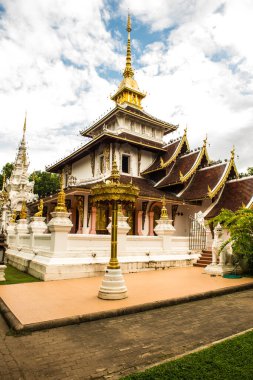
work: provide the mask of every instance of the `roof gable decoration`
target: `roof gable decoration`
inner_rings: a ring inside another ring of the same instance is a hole
[[[210,161],[209,158],[206,147],[207,143],[207,137],[206,137],[203,142],[203,145],[196,159],[196,160],[190,169],[186,174],[183,174],[180,170],[179,174],[180,180],[181,183],[185,183],[195,172],[199,166],[204,156],[206,158],[208,162]]]
[[[208,189],[207,194],[210,199],[214,198],[223,186],[227,180],[232,169],[234,169],[235,173],[237,178],[239,178],[239,174],[236,167],[234,157],[235,159],[235,149],[234,145],[231,151],[231,156],[229,161],[227,164],[223,174],[220,180],[212,190],[208,184]]]
[[[190,150],[190,148],[187,137],[187,128],[185,128],[184,131],[184,133],[180,142],[178,146],[173,154],[170,158],[170,159],[165,162],[164,161],[162,157],[160,159],[160,168],[164,168],[170,165],[174,160],[174,163],[176,159],[180,153],[185,143],[187,145],[187,149]]]

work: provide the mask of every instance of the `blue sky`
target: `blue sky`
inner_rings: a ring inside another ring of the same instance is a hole
[[[233,143],[239,156],[237,164],[242,171],[253,164],[253,158],[249,141],[253,141],[253,53],[249,43],[253,30],[253,3],[249,0],[206,0],[183,0],[179,2],[175,0],[122,0],[118,1],[104,0],[88,0],[84,2],[80,0],[59,0],[53,3],[49,0],[2,0],[0,4],[0,75],[1,133],[0,165],[14,160],[17,146],[21,137],[24,115],[27,110],[27,138],[29,142],[30,170],[39,169],[63,157],[85,141],[78,133],[114,105],[109,96],[116,91],[124,68],[127,34],[125,29],[128,8],[132,16],[132,51],[135,76],[141,89],[148,93],[143,103],[145,110],[157,117],[179,125],[179,130],[173,137],[177,137],[187,125],[191,148],[200,146],[207,132],[211,159],[224,159],[229,157]]]

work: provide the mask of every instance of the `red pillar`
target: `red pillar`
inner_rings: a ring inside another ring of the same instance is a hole
[[[96,214],[97,210],[96,207],[92,207],[91,212],[91,221],[90,234],[96,234]]]
[[[149,214],[149,235],[152,236],[154,235],[154,230],[153,232],[154,226],[154,212],[150,211]]]
[[[142,235],[142,217],[143,211],[138,211],[137,220],[137,231],[138,235]]]

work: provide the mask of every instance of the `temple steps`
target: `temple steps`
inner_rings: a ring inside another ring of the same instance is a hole
[[[192,265],[198,267],[203,267],[203,268],[210,264],[211,264],[212,260],[212,251],[210,250],[202,250],[202,254],[201,255],[197,261],[197,262]]]

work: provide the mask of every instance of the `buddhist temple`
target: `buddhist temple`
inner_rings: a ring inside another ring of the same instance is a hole
[[[118,262],[124,273],[198,265],[202,265],[199,261],[203,249],[210,249],[214,232],[205,221],[215,216],[225,207],[233,211],[241,207],[251,208],[253,204],[253,176],[240,178],[235,162],[235,148],[232,147],[230,155],[224,162],[211,160],[208,151],[208,140],[205,136],[201,147],[193,149],[189,145],[186,128],[180,138],[170,139],[169,135],[179,127],[147,113],[143,108],[142,101],[146,94],[141,90],[134,76],[131,53],[131,21],[128,15],[126,61],[122,80],[111,100],[115,103],[114,107],[97,121],[79,133],[88,140],[83,146],[64,158],[46,168],[48,172],[57,173],[61,176],[61,188],[58,194],[52,194],[34,202],[33,185],[27,174],[28,162],[25,138],[26,120],[24,125],[22,138],[12,175],[8,183],[4,183],[3,189],[0,195],[5,207],[0,223],[7,232],[7,256],[9,264],[45,281],[50,280],[96,276],[104,273],[108,260],[111,241],[111,260],[108,268],[118,270]],[[14,217],[19,210],[19,221]],[[31,214],[27,216],[26,207]],[[118,248],[119,262],[116,256]]]
[[[162,205],[161,198],[165,197],[168,214],[179,236],[188,236],[190,227],[189,218],[200,211],[207,218],[214,217],[224,206],[233,209],[252,203],[253,187],[253,177],[239,178],[235,162],[235,149],[231,149],[231,156],[224,162],[215,162],[210,159],[207,149],[207,138],[203,139],[202,147],[192,150],[189,145],[186,128],[181,137],[164,142],[164,137],[177,130],[178,126],[162,120],[148,113],[143,109],[142,100],[147,94],[141,90],[134,76],[131,52],[131,19],[128,15],[127,26],[127,38],[126,61],[122,79],[115,93],[110,98],[116,104],[110,111],[93,124],[81,131],[81,135],[89,139],[87,143],[66,157],[45,169],[49,172],[63,174],[67,208],[70,213],[73,225],[71,233],[88,234],[108,234],[107,228],[111,211],[107,206],[91,204],[90,188],[101,181],[107,181],[111,173],[114,156],[120,173],[120,181],[124,183],[130,182],[139,187],[140,193],[135,205],[127,206],[123,211],[131,228],[128,234],[137,235],[153,235],[156,222],[160,217]],[[24,198],[28,203],[32,215],[37,209],[38,202],[34,202],[34,196],[32,192],[33,183],[29,182],[27,174],[28,162],[25,141],[26,120],[25,122],[23,138],[20,145],[12,176],[6,188],[11,202],[11,209],[19,209]],[[57,201],[57,193],[44,198],[44,211],[48,222]],[[18,190],[22,184],[22,191]]]

